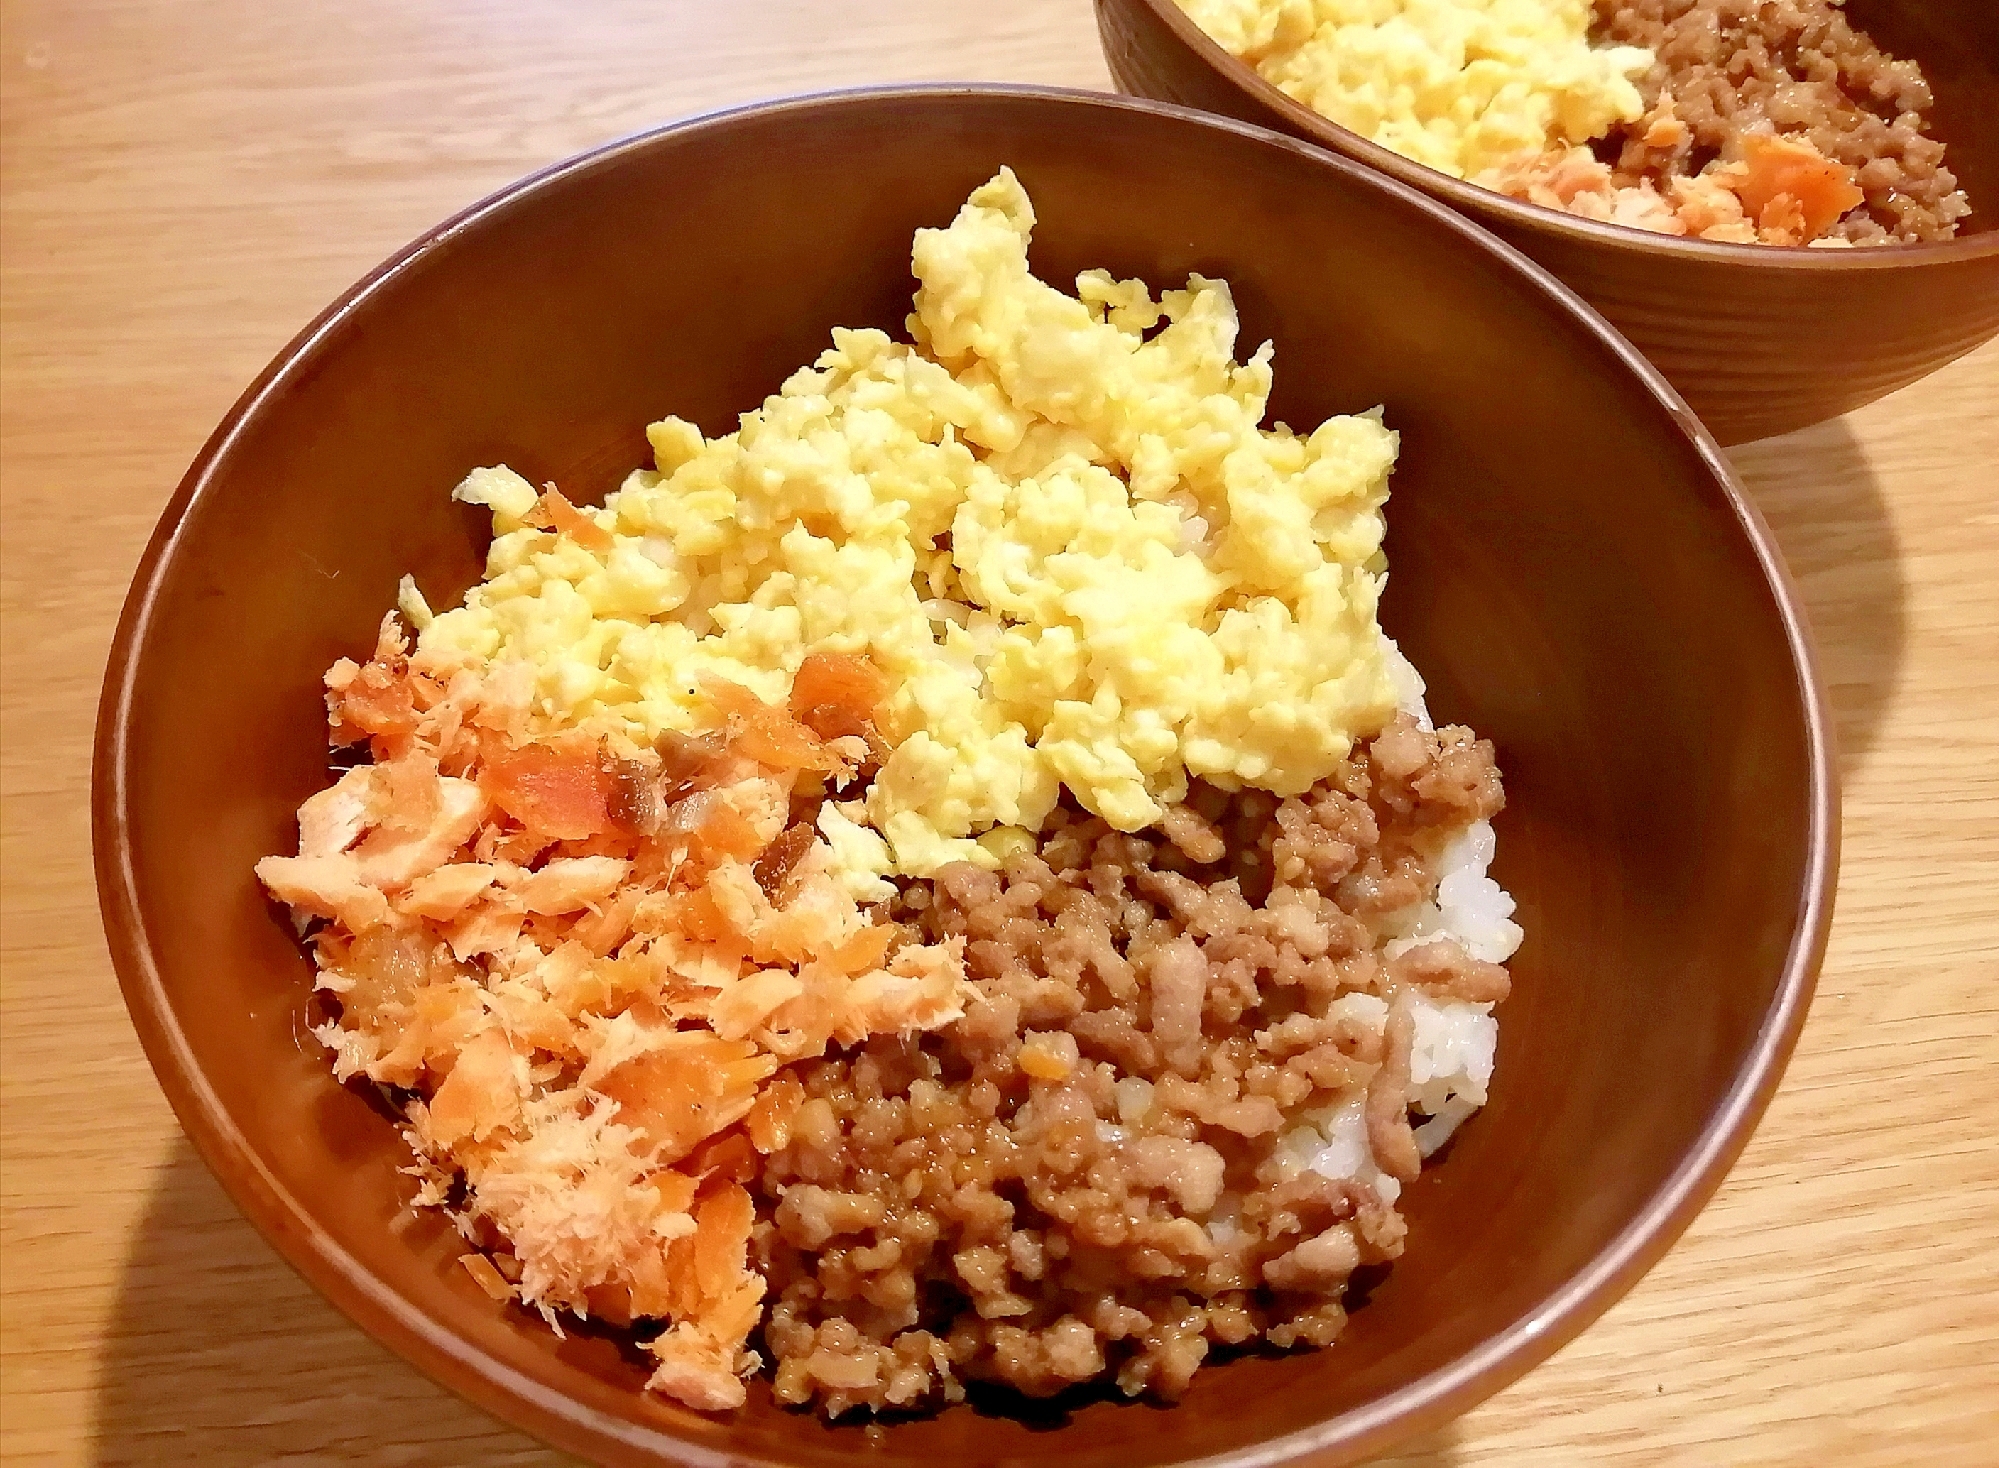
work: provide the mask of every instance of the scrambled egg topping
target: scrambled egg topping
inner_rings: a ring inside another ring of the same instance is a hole
[[[563,533],[531,527],[537,489],[506,468],[478,469],[455,492],[495,516],[487,576],[458,609],[432,616],[411,587],[403,599],[426,652],[523,663],[533,672],[535,717],[555,727],[608,721],[640,739],[691,725],[704,676],[731,679],[779,703],[808,652],[866,653],[897,683],[881,721],[893,748],[863,802],[825,805],[819,824],[847,890],[863,901],[884,894],[886,875],[925,876],[960,858],[993,867],[1042,825],[1063,786],[1117,829],[1138,830],[1183,796],[1189,777],[1297,794],[1328,775],[1395,707],[1375,610],[1384,575],[1382,513],[1397,441],[1376,413],[1331,418],[1308,436],[1260,427],[1272,381],[1270,344],[1236,363],[1237,318],[1226,282],[1198,277],[1154,300],[1145,284],[1088,271],[1071,296],[1033,277],[1026,256],[1035,213],[1014,174],[1006,170],[973,194],[950,227],[917,232],[911,345],[874,330],[835,330],[832,348],[720,439],[671,416],[648,429],[655,462]]]
[[[1632,79],[1652,65],[1652,53],[1638,47],[1589,47],[1590,0],[1178,0],[1184,10],[1205,32],[1291,97],[1363,137],[1454,177],[1469,178],[1513,155],[1584,142],[1642,114],[1642,103]]]

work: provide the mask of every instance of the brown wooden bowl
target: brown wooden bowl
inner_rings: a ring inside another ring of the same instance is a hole
[[[172,499],[138,571],[107,672],[96,747],[94,822],[102,911],[131,1014],[164,1088],[205,1159],[272,1244],[362,1326],[443,1383],[554,1443],[619,1464],[773,1465],[1063,1464],[1067,1468],[1343,1462],[1452,1415],[1537,1363],[1596,1316],[1664,1251],[1719,1182],[1772,1093],[1806,1010],[1828,923],[1838,824],[1828,723],[1800,613],[1772,543],[1707,435],[1631,348],[1538,268],[1414,191],[1295,142],[1155,104],[1045,91],[933,88],[805,98],[699,119],[605,147],[522,182],[437,229],[360,284],[284,351],[220,426]],[[403,572],[452,597],[479,575],[485,530],[447,491],[470,466],[502,462],[595,499],[646,456],[642,424],[672,410],[722,432],[845,324],[897,329],[909,308],[911,231],[941,222],[1003,162],[1017,168],[1040,210],[1037,268],[1056,282],[1099,264],[1164,285],[1199,270],[1233,282],[1248,346],[1276,340],[1279,416],[1296,425],[1381,403],[1404,438],[1391,509],[1388,622],[1429,678],[1434,709],[1496,739],[1510,788],[1497,871],[1519,897],[1529,937],[1514,966],[1492,1105],[1408,1192],[1409,1249],[1331,1350],[1213,1365],[1172,1409],[1088,1397],[1028,1406],[996,1396],[886,1428],[878,1440],[775,1407],[761,1384],[734,1417],[705,1418],[640,1392],[647,1369],[615,1336],[582,1328],[560,1342],[536,1317],[490,1302],[455,1263],[460,1242],[440,1217],[396,1218],[411,1190],[393,1124],[368,1094],[338,1086],[304,1022],[312,968],[250,873],[258,856],[293,850],[297,804],[329,780],[320,675],[340,655],[365,655]]]
[[[1937,94],[1934,128],[1975,210],[1951,242],[1831,251],[1730,244],[1678,238],[1592,221],[1503,196],[1448,176],[1367,140],[1295,101],[1205,35],[1173,0],[1095,0],[1104,54],[1115,83],[1128,94],[1176,102],[1287,133],[1384,172],[1451,205],[1519,247],[1593,304],[1659,368],[1724,445],[1801,428],[1859,407],[1926,375],[1999,333],[1999,5],[1990,0],[1848,0],[1848,17],[1890,52],[1919,61]]]

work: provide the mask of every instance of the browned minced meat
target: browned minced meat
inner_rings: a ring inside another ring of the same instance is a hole
[[[1915,61],[1894,59],[1850,24],[1833,0],[1597,0],[1594,40],[1650,48],[1656,62],[1638,84],[1649,112],[1665,93],[1689,135],[1667,149],[1646,147],[1644,122],[1613,130],[1609,140],[1621,184],[1694,175],[1747,131],[1767,128],[1807,139],[1822,155],[1851,167],[1866,201],[1843,217],[1831,234],[1858,244],[1950,239],[1969,205],[1944,161],[1945,144],[1927,133],[1925,115],[1933,103],[1930,88]]]
[[[1349,1275],[1400,1254],[1403,1222],[1373,1187],[1303,1171],[1277,1140],[1298,1111],[1362,1097],[1379,1164],[1406,1178],[1419,1166],[1406,1105],[1410,986],[1488,1000],[1504,996],[1505,971],[1437,942],[1385,965],[1376,958],[1379,920],[1434,892],[1431,865],[1447,838],[1503,803],[1491,746],[1458,728],[1430,734],[1404,717],[1306,797],[1230,796],[1198,786],[1161,836],[1120,834],[1079,813],[1059,814],[1038,850],[991,874],[963,864],[904,891],[896,915],[922,938],[964,937],[978,997],[959,1023],[914,1042],[877,1037],[859,1051],[798,1067],[808,1097],[760,1179],[754,1250],[771,1286],[766,1341],[781,1402],[907,1409],[959,1398],[967,1379],[997,1380],[1034,1395],[1108,1375],[1126,1392],[1178,1396],[1213,1344],[1325,1345],[1340,1330]],[[1392,1002],[1387,1033],[1327,1011],[1335,998],[1364,990]]]

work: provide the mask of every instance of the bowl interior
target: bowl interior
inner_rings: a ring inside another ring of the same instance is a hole
[[[1416,196],[1301,148],[1157,107],[1076,96],[941,89],[784,103],[638,138],[562,168],[445,229],[381,274],[282,358],[198,462],[142,569],[107,686],[97,816],[107,919],[137,1023],[176,1107],[229,1188],[275,1243],[359,1321],[436,1376],[564,1444],[616,1461],[838,1463],[864,1446],[861,1430],[775,1409],[761,1389],[734,1419],[708,1419],[641,1396],[642,1359],[612,1336],[577,1330],[560,1342],[532,1317],[493,1305],[455,1264],[457,1237],[439,1218],[402,1218],[401,1142],[368,1096],[337,1086],[302,1021],[311,968],[250,875],[258,856],[294,849],[296,805],[328,780],[320,675],[337,656],[363,656],[405,570],[441,605],[477,577],[484,534],[446,492],[469,467],[500,462],[594,500],[644,458],[643,425],[670,410],[719,432],[823,347],[833,325],[898,327],[909,307],[911,231],[944,221],[1003,162],[1017,169],[1039,209],[1036,269],[1058,283],[1093,265],[1173,286],[1192,270],[1229,279],[1243,315],[1242,351],[1276,341],[1276,416],[1298,426],[1382,404],[1403,442],[1390,511],[1389,625],[1430,681],[1433,710],[1496,740],[1509,791],[1497,873],[1519,898],[1528,933],[1504,1016],[1494,1102],[1408,1193],[1409,1248],[1330,1352],[1241,1360],[1204,1371],[1175,1410],[1077,1398],[1021,1411],[984,1397],[927,1421],[894,1423],[865,1447],[882,1465],[1045,1460],[1123,1468],[1212,1457],[1306,1430],[1334,1458],[1461,1407],[1553,1350],[1671,1241],[1747,1135],[1803,1013],[1829,879],[1829,773],[1809,670],[1771,558],[1718,464],[1609,336],[1515,258]]]

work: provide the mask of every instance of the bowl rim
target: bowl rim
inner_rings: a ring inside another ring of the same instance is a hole
[[[1788,271],[1895,270],[1999,255],[1999,227],[1941,241],[1901,242],[1848,249],[1788,247],[1673,236],[1571,214],[1489,190],[1413,160],[1335,122],[1288,95],[1202,30],[1175,0],[1094,0],[1100,18],[1118,2],[1145,8],[1212,72],[1318,145],[1448,201],[1454,208],[1488,216],[1503,225],[1564,237],[1570,242],[1630,254],[1662,254],[1694,263],[1742,265],[1752,264]]]
[[[1289,1434],[1182,1464],[1180,1468],[1268,1468],[1323,1453],[1347,1460],[1453,1418],[1539,1364],[1601,1315],[1669,1248],[1722,1181],[1767,1107],[1804,1023],[1828,936],[1838,858],[1838,779],[1829,707],[1805,614],[1774,538],[1713,439],[1658,371],[1572,291],[1513,247],[1405,183],[1272,130],[1165,102],[1039,85],[918,83],[815,91],[714,109],[627,134],[525,175],[424,232],[345,291],[270,361],[209,437],[166,504],[134,572],[110,650],[94,735],[91,806],[94,867],[108,949],[135,1029],[165,1094],[200,1156],[268,1243],[351,1320],[424,1374],[509,1423],[572,1452],[703,1468],[782,1467],[785,1460],[689,1443],[666,1426],[646,1427],[605,1414],[510,1367],[423,1314],[349,1255],[262,1163],[203,1075],[170,1003],[146,931],[131,851],[130,725],[137,681],[159,602],[191,514],[245,427],[288,382],[307,373],[349,317],[431,250],[501,217],[556,181],[606,166],[665,137],[729,128],[743,118],[869,107],[881,102],[921,100],[944,108],[971,98],[1011,97],[1042,105],[1145,113],[1234,134],[1251,143],[1291,152],[1397,198],[1521,274],[1549,301],[1604,343],[1660,402],[1716,482],[1763,575],[1787,641],[1808,744],[1808,851],[1790,941],[1775,994],[1737,1074],[1687,1154],[1618,1234],[1532,1313],[1428,1375],[1394,1392]]]

